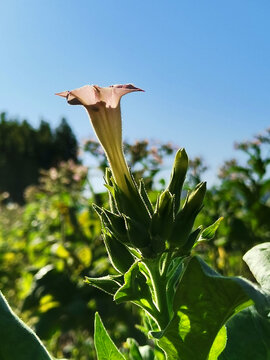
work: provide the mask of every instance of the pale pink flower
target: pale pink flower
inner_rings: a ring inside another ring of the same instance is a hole
[[[129,193],[127,182],[128,180],[133,187],[133,183],[123,154],[122,133],[122,126],[120,104],[120,100],[122,96],[128,93],[138,91],[144,91],[131,84],[124,85],[111,85],[113,86],[103,88],[96,85],[87,85],[71,91],[66,91],[55,94],[66,98],[68,103],[72,105],[83,105],[87,111],[96,134],[106,154],[109,161],[114,178],[117,184],[125,193]]]

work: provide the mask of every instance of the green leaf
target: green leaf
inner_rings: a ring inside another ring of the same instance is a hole
[[[107,332],[104,326],[98,313],[96,313],[95,316],[95,325],[94,342],[97,354],[97,356],[98,360],[125,360],[124,356],[122,355],[113,342]]]
[[[149,277],[147,275],[147,270],[144,264],[140,262],[135,262],[129,270],[124,276],[124,283],[115,294],[114,299],[117,304],[127,301],[131,301],[142,308],[152,316],[155,318],[155,306],[152,300],[152,289]]]
[[[258,314],[254,307],[249,307],[236,315],[226,324],[228,336],[227,346],[219,358],[219,360],[270,360],[270,318],[264,318]]]
[[[270,273],[270,243],[263,243],[254,247],[244,255],[244,259],[258,282],[266,293],[265,296],[269,300],[263,308],[260,304],[256,304],[257,309],[262,311],[260,315],[253,306],[242,311],[235,316],[227,323],[228,335],[228,342],[225,350],[221,355],[220,360],[263,360],[270,359],[270,320],[268,312],[270,311],[269,298],[269,293],[270,287],[269,283]],[[264,318],[261,314],[266,314]]]
[[[117,292],[114,297],[114,299],[118,304],[125,301],[134,301],[143,299],[147,299],[151,298],[151,293],[146,281],[147,281],[144,275],[140,271],[140,267],[144,267],[141,263],[136,262],[129,270],[124,276],[124,284]]]
[[[258,245],[254,247],[245,254],[243,258],[245,262],[246,262],[255,278],[262,288],[269,292],[270,292],[270,242],[266,242],[268,243],[263,243]]]
[[[107,276],[96,278],[85,277],[85,282],[107,293],[111,295],[114,295],[121,286],[123,281],[123,276],[121,275],[107,275]]]
[[[4,297],[0,291],[0,360],[53,360],[39,339],[33,331],[26,325],[15,315]]]
[[[127,340],[127,346],[129,350],[129,360],[155,360],[155,357],[153,349],[148,345],[143,346],[139,346],[139,345],[135,339],[129,338]]]
[[[189,262],[181,279],[176,292],[173,306],[175,314],[173,318],[164,331],[152,334],[158,339],[159,346],[164,350],[167,355],[167,360],[188,360],[192,359],[201,360],[207,360],[212,347],[211,360],[214,360],[213,356],[214,352],[221,351],[224,341],[224,333],[220,331],[228,319],[241,310],[251,305],[255,302],[258,307],[262,309],[267,304],[267,300],[264,294],[250,283],[240,278],[234,277],[223,277],[214,271],[200,258],[194,257]],[[219,337],[216,341],[215,350],[212,346],[219,332]]]
[[[129,356],[130,360],[143,360],[142,356],[141,355],[139,350],[139,346],[135,339],[129,338],[127,340],[127,345],[129,349]]]
[[[219,227],[221,222],[223,219],[223,217],[220,217],[218,220],[208,227],[203,230],[200,236],[199,241],[212,240],[214,237],[216,232]]]
[[[219,355],[222,353],[226,346],[227,340],[227,333],[226,328],[224,325],[220,330],[216,337],[212,346],[210,350],[209,356],[207,360],[215,360],[219,359]]]
[[[137,261],[128,271],[124,276],[124,283],[115,294],[114,299],[116,302],[118,304],[125,301],[132,301],[137,299],[140,298],[141,293],[139,284],[138,283],[137,277],[139,273],[139,267]]]

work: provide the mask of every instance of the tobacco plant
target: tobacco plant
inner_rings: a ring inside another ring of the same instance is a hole
[[[199,257],[192,255],[192,251],[199,242],[212,239],[222,219],[218,219],[215,223],[205,229],[200,226],[194,229],[194,222],[203,205],[207,185],[202,181],[181,201],[181,194],[188,166],[188,158],[184,149],[180,149],[176,154],[169,184],[159,196],[155,206],[150,201],[142,179],[137,183],[130,172],[123,154],[121,129],[120,98],[127,93],[141,90],[129,84],[101,88],[97,86],[88,86],[57,94],[66,98],[68,103],[83,105],[87,111],[95,131],[110,163],[110,170],[106,171],[105,182],[110,196],[110,210],[94,206],[101,219],[104,244],[111,262],[118,274],[99,278],[86,278],[89,283],[112,295],[116,303],[129,301],[143,309],[149,318],[150,328],[149,335],[165,353],[167,359],[187,360],[192,359],[204,360],[217,359],[225,347],[227,338],[225,325],[228,320],[242,310],[254,304],[262,315],[268,314],[270,307],[269,289],[259,288],[246,280],[234,277],[228,278],[221,276],[215,272]],[[253,268],[253,256],[246,256],[255,276],[260,281],[260,269]],[[104,352],[104,345],[98,346],[100,339],[96,337],[97,354],[102,360]],[[96,330],[100,327],[101,322],[97,315],[96,322]]]
[[[140,328],[146,332],[154,345],[141,347],[132,338],[127,341],[128,351],[117,349],[106,331],[98,314],[95,320],[95,344],[98,360],[140,360],[161,359],[165,356],[167,360],[199,360],[270,359],[269,333],[270,293],[270,242],[258,245],[247,253],[244,258],[257,281],[257,285],[239,277],[225,277],[220,275],[207,265],[201,257],[196,256],[196,247],[198,243],[212,239],[222,219],[217,219],[210,227],[194,226],[197,215],[202,209],[207,183],[201,182],[182,199],[182,190],[188,167],[188,157],[184,149],[180,149],[176,154],[169,182],[166,189],[160,193],[155,204],[150,201],[142,178],[139,182],[135,181],[128,167],[123,153],[121,127],[120,98],[127,93],[141,90],[129,84],[101,88],[97,86],[88,86],[57,94],[66,98],[68,103],[82,105],[86,108],[97,136],[107,156],[110,166],[105,175],[105,185],[108,190],[111,209],[104,208],[94,205],[102,224],[102,235],[109,258],[117,274],[98,278],[87,278],[86,282],[112,295],[115,303],[130,302],[141,308],[143,323]],[[0,346],[0,360],[19,359],[51,359],[39,341],[14,315],[2,299],[3,306],[0,315],[5,312],[7,326],[1,330],[1,341],[5,341],[7,351],[2,355]],[[11,348],[17,333],[21,334],[19,339],[29,339],[28,353],[33,347],[33,352],[23,357],[23,350],[10,357],[7,347]],[[250,334],[258,342],[250,348]],[[256,331],[252,331],[246,324],[256,324]],[[245,336],[239,337],[239,327]],[[256,339],[256,335],[261,331],[260,337]],[[39,352],[33,353],[37,347]]]

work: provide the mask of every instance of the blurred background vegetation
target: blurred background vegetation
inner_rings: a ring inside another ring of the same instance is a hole
[[[84,283],[84,276],[98,277],[115,272],[108,260],[100,235],[100,225],[98,217],[92,207],[93,202],[101,206],[108,206],[106,192],[96,192],[93,175],[97,169],[102,175],[107,165],[103,151],[95,140],[90,139],[81,147],[65,119],[53,130],[47,122],[42,121],[36,130],[27,122],[10,119],[2,112],[0,120],[0,288],[14,309],[37,333],[55,356],[61,358],[86,360],[95,359],[93,347],[93,320],[95,311],[99,311],[113,338],[120,347],[127,337],[135,337],[140,344],[146,343],[146,337],[138,330],[140,323],[138,311],[130,305],[114,305],[110,296]],[[208,226],[223,215],[224,219],[215,240],[197,246],[196,251],[220,272],[226,275],[242,275],[250,277],[247,269],[241,259],[243,254],[254,245],[270,239],[270,175],[269,171],[270,157],[270,129],[248,141],[235,145],[236,158],[241,158],[241,162],[235,159],[228,159],[220,169],[216,185],[208,189],[204,209],[196,222]],[[137,180],[143,176],[152,200],[156,199],[158,192],[166,186],[165,179],[177,147],[169,143],[141,140],[134,143],[125,143],[124,147],[128,162]],[[185,186],[186,192],[203,179],[207,166],[201,158],[190,159],[190,167]],[[95,161],[95,166],[84,166],[85,155],[79,157],[79,150]]]

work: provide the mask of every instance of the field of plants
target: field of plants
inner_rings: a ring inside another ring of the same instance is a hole
[[[122,138],[117,131],[120,118],[120,98],[124,93],[140,90],[129,86],[121,88],[105,88],[116,92],[115,104],[105,100],[95,103],[85,103],[83,90],[61,93],[71,105],[80,103],[86,107],[98,138],[79,145],[68,124],[64,120],[56,130],[43,121],[37,130],[25,122],[9,119],[5,113],[1,115],[0,132],[0,289],[4,297],[0,297],[0,360],[36,360],[40,359],[107,360],[216,360],[270,360],[270,128],[252,139],[235,145],[235,159],[228,159],[220,169],[214,186],[208,188],[203,181],[207,166],[202,158],[189,159],[185,150],[164,141],[141,140],[133,143],[125,142],[123,146],[126,161],[122,155]],[[104,192],[95,191],[97,181],[105,184]],[[102,119],[114,121],[113,125],[100,126]],[[83,162],[86,156],[92,165],[87,167]],[[5,300],[23,322],[12,313]],[[28,325],[37,334],[38,338],[24,325]]]

